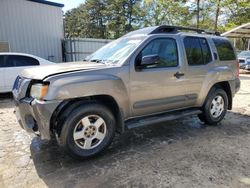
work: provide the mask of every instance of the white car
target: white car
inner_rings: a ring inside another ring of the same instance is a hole
[[[53,62],[48,61],[39,57],[33,55],[21,53],[12,53],[7,52],[3,53],[0,53],[0,93],[11,92],[12,88],[13,85],[16,78],[21,72],[23,70],[34,66],[45,65],[53,64]]]

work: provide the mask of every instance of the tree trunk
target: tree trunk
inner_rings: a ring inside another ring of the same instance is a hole
[[[215,23],[214,30],[217,31],[218,21],[218,19],[220,11],[220,4],[221,0],[217,0],[217,5],[216,12]]]
[[[199,20],[200,6],[200,0],[197,0],[197,29],[199,29]]]

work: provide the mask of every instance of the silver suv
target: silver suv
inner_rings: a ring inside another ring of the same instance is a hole
[[[232,98],[240,87],[238,65],[233,47],[227,38],[221,37],[216,33],[209,33],[203,30],[170,26],[158,26],[141,29],[130,33],[108,44],[88,57],[84,62],[59,64],[37,68],[27,69],[17,78],[13,88],[13,93],[15,101],[17,118],[22,128],[29,132],[38,133],[42,139],[49,139],[53,136],[57,137],[58,142],[69,154],[80,159],[93,156],[104,150],[111,142],[116,131],[121,133],[128,129],[161,122],[192,115],[198,115],[201,121],[209,125],[216,124],[222,120],[228,110],[232,109]]]

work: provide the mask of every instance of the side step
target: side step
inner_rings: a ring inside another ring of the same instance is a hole
[[[183,110],[171,112],[161,113],[162,114],[153,115],[145,117],[141,117],[129,120],[126,121],[125,124],[126,125],[128,129],[136,128],[137,127],[144,126],[152,124],[155,124],[167,121],[173,120],[187,116],[197,115],[198,114],[202,113],[202,111],[198,109],[191,109],[187,110]]]

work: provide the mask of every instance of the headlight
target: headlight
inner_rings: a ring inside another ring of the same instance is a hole
[[[250,58],[247,58],[246,61],[247,64],[250,64]]]
[[[34,98],[39,100],[43,100],[47,93],[48,89],[48,84],[40,83],[35,83],[37,84],[33,84],[30,91],[30,96]]]

